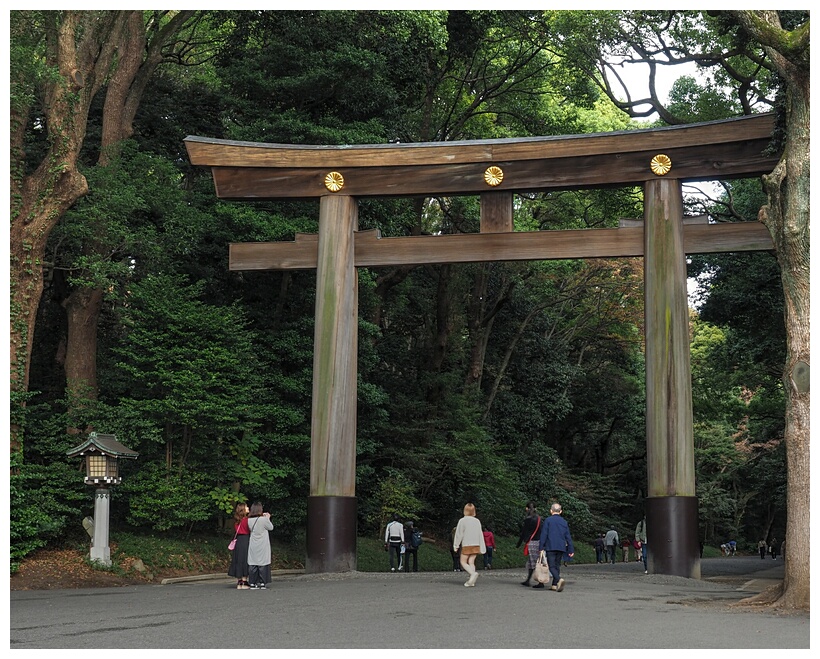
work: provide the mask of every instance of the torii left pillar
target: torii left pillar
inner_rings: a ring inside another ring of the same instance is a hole
[[[681,184],[679,180],[658,178],[647,182],[644,187],[644,241],[646,374],[647,496],[645,503],[647,527],[649,568],[651,572],[699,579],[701,575],[698,542],[698,503],[696,495],[685,252],[683,244],[682,201]]]
[[[356,462],[358,299],[357,273],[354,263],[354,236],[358,221],[358,203],[352,196],[334,195],[320,198],[312,403],[310,490],[307,509],[307,546],[306,573],[350,572],[356,569],[356,524],[357,516],[355,490]]]

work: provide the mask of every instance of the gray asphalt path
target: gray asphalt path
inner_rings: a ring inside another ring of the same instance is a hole
[[[484,649],[531,648],[710,649],[732,648],[765,649],[808,649],[810,645],[810,618],[808,614],[780,615],[731,605],[783,578],[783,563],[755,557],[704,559],[701,580],[644,574],[640,564],[570,565],[561,570],[567,584],[563,593],[522,587],[523,569],[482,571],[475,588],[464,588],[464,573],[352,573],[337,575],[277,575],[267,591],[237,591],[231,578],[120,588],[10,592],[10,649],[227,649],[244,647],[292,649],[480,648]]]

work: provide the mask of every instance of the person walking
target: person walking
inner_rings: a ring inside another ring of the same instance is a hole
[[[550,506],[550,516],[545,519],[541,531],[539,542],[538,552],[545,551],[549,570],[552,578],[551,590],[560,592],[564,589],[565,581],[560,576],[560,567],[562,558],[565,553],[571,559],[574,555],[574,548],[568,524],[562,516],[562,506],[556,502]]]
[[[631,545],[630,540],[629,542],[628,537],[624,537],[621,542],[622,557],[622,561],[625,563],[629,561],[629,549]]]
[[[765,539],[761,539],[758,543],[758,549],[761,560],[762,559],[766,558],[765,557],[767,546]]]
[[[616,560],[616,551],[619,544],[619,538],[616,530],[612,527],[606,534],[605,539],[605,543],[611,564],[615,564]]]
[[[648,574],[647,559],[647,540],[646,517],[644,516],[640,522],[636,525],[635,534],[636,539],[640,541],[641,545],[641,557],[645,571],[645,574]]]
[[[778,555],[779,547],[775,538],[772,538],[770,546],[770,552],[773,559],[776,560]]]
[[[595,551],[597,564],[602,564],[605,548],[604,534],[602,532],[593,542],[593,546]]]
[[[495,542],[494,535],[491,529],[488,527],[484,529],[483,534],[486,548],[486,552],[483,557],[484,569],[487,570],[492,569],[493,554],[495,547]]]
[[[460,549],[456,550],[451,548],[451,555],[453,563],[453,572],[459,572],[463,571],[460,564]],[[456,531],[457,527],[454,526],[451,530],[451,545],[455,538]]]
[[[413,562],[413,572],[418,572],[418,549],[421,543],[421,533],[415,529],[413,521],[408,521],[405,528],[405,541],[404,568],[405,572],[410,572],[411,557]]]
[[[457,524],[453,542],[453,550],[457,551],[460,546],[460,562],[463,569],[470,575],[467,582],[464,583],[465,587],[474,587],[478,576],[475,564],[477,555],[487,553],[481,523],[476,516],[476,510],[474,504],[468,502],[463,509],[463,516]]]
[[[390,572],[395,572],[394,561],[394,556],[399,567],[401,570],[402,552],[402,548],[405,542],[404,527],[399,520],[399,515],[395,512],[391,522],[387,524],[384,537],[385,547],[389,553]]]
[[[236,503],[234,511],[235,543],[232,553],[231,562],[227,575],[237,578],[236,589],[249,589],[248,577],[249,573],[248,564],[248,551],[250,534],[247,517],[250,511],[246,502]]]
[[[525,518],[523,522],[520,534],[516,547],[521,547],[523,542],[524,548],[523,552],[527,559],[527,577],[521,584],[528,587],[539,556],[538,546],[539,542],[539,533],[541,529],[541,519],[535,506],[534,502],[529,502],[525,511]],[[543,587],[543,584],[536,584],[534,588]]]
[[[271,582],[271,567],[272,557],[269,532],[273,530],[269,512],[263,512],[263,504],[257,501],[251,506],[248,518],[248,526],[250,533],[248,552],[249,584],[250,589],[266,589],[266,584]]]
[[[633,549],[635,557],[635,562],[641,562],[641,551],[642,543],[636,536],[632,542]]]

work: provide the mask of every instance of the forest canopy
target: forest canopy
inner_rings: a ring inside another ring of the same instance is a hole
[[[229,272],[228,243],[290,240],[318,229],[318,204],[304,201],[233,202],[216,199],[209,170],[191,166],[182,140],[188,135],[283,144],[375,144],[583,134],[719,119],[775,109],[783,86],[765,50],[724,17],[695,12],[298,11],[11,12],[11,79],[13,191],[12,265],[21,273],[12,280],[12,561],[76,529],[91,505],[78,464],[65,454],[91,431],[111,433],[140,456],[123,464],[111,524],[154,531],[226,529],[236,501],[262,500],[280,533],[303,533],[309,487],[315,274],[309,271]],[[446,534],[470,500],[498,533],[517,535],[524,503],[560,501],[580,541],[614,524],[630,533],[642,515],[646,486],[643,272],[640,258],[359,268],[357,482],[359,533],[376,535],[393,512]],[[786,392],[782,378],[788,343],[780,263],[770,252],[695,256],[687,263],[695,291],[689,317],[699,528],[703,542],[719,544],[731,538],[753,547],[761,537],[786,535]],[[643,217],[640,187],[515,195],[516,231],[617,227],[621,219]],[[468,197],[362,200],[358,228],[378,228],[385,237],[478,232],[480,200]],[[656,120],[646,124],[634,98],[618,97],[608,76],[618,57],[651,58],[700,64],[705,75],[677,79],[667,99],[650,98]],[[685,212],[721,222],[754,221],[768,199],[758,180],[733,180],[686,191]],[[43,204],[42,246],[15,226],[39,221]],[[686,46],[664,53],[647,46],[653,34]],[[77,50],[62,52],[52,38],[55,33],[71,35]],[[800,26],[803,12],[782,12],[784,26]],[[648,41],[624,43],[629,24]],[[51,163],[72,176],[48,177]]]

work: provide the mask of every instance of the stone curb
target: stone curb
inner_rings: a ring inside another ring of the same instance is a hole
[[[177,583],[186,582],[207,581],[224,580],[227,582],[232,582],[236,579],[223,573],[218,574],[211,574],[187,576],[183,577],[166,578],[161,581],[159,585],[167,585]],[[279,576],[301,574],[305,573],[305,569],[282,569],[270,571],[272,576]]]

